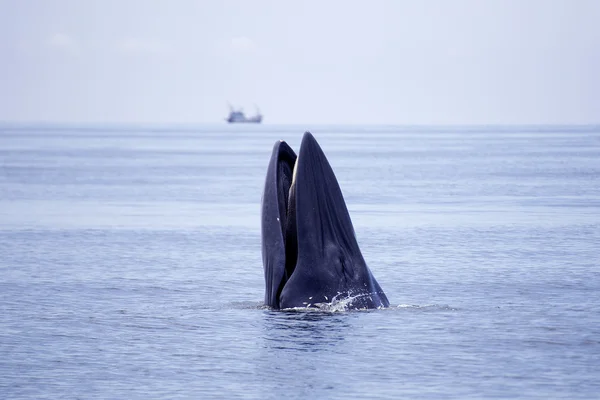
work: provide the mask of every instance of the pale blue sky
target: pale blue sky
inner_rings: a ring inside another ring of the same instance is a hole
[[[147,123],[220,123],[227,114],[227,101],[251,111],[259,104],[267,123],[470,124],[500,123],[505,124],[600,123],[600,0],[475,0],[273,1],[109,0],[0,0],[0,121]]]

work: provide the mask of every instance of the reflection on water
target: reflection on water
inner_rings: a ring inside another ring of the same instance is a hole
[[[265,311],[263,315],[264,347],[268,349],[289,350],[303,352],[315,352],[326,351],[342,342],[346,334],[351,328],[349,321],[353,318],[353,313],[332,313],[308,311],[304,312],[294,311]]]
[[[257,363],[258,372],[263,379],[261,383],[262,398],[282,398],[291,396],[295,398],[313,398],[317,393],[328,398],[341,387],[340,376],[336,371],[343,369],[342,360],[347,359],[347,355],[352,352],[352,345],[346,341],[348,335],[352,335],[359,312],[347,312],[331,313],[319,311],[275,311],[269,310],[262,313],[261,337]]]

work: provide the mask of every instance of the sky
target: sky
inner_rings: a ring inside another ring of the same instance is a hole
[[[140,123],[181,124],[224,123],[230,102],[252,115],[257,105],[269,124],[424,124],[428,125],[493,124],[600,124],[600,1],[596,0],[343,0],[202,0],[0,0],[0,122]]]

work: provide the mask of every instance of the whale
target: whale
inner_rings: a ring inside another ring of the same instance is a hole
[[[274,144],[267,170],[261,204],[261,239],[265,286],[264,305],[272,309],[322,308],[333,303],[344,304],[344,309],[363,309],[384,308],[389,306],[388,299],[368,267],[360,250],[352,222],[339,184],[331,166],[312,133],[304,132],[298,154],[282,139]]]

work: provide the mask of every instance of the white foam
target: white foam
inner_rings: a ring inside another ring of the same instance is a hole
[[[372,300],[373,293],[364,293],[356,295],[346,295],[339,293],[332,298],[330,302],[313,303],[303,302],[306,307],[296,307],[285,309],[286,310],[309,312],[345,312],[351,310],[365,310],[368,308],[352,309],[353,301],[359,298],[368,296]],[[324,299],[328,300],[327,295]],[[379,309],[384,307],[378,307]]]

